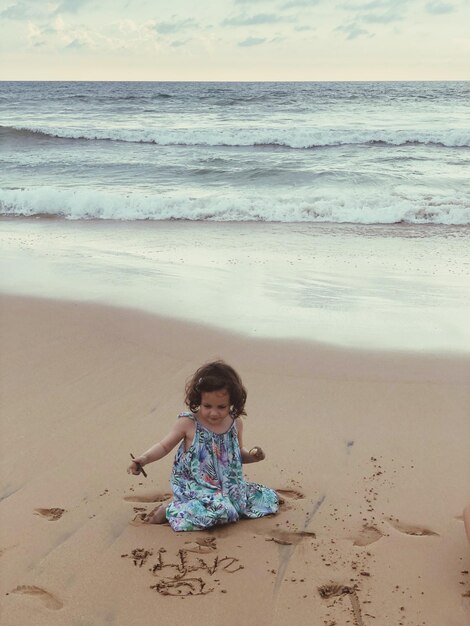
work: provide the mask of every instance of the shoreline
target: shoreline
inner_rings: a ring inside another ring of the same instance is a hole
[[[470,332],[467,321],[470,310],[467,254],[470,232],[450,227],[422,231],[421,227],[345,225],[194,222],[123,222],[48,220],[4,220],[0,241],[4,256],[0,292],[106,304],[122,307],[130,306],[165,317],[197,322],[254,337],[296,339],[359,348],[470,354]]]
[[[156,225],[161,224],[165,225],[178,224],[211,224],[244,225],[275,226],[291,225],[330,229],[343,227],[353,229],[403,229],[419,231],[423,228],[431,230],[467,230],[470,224],[464,223],[451,224],[428,222],[408,222],[404,221],[392,222],[359,222],[337,221],[292,221],[251,219],[239,220],[233,219],[183,218],[158,218],[152,219],[147,217],[139,218],[117,218],[81,217],[77,218],[55,213],[40,213],[28,215],[11,213],[0,213],[0,222],[17,221],[32,222],[43,221],[53,221],[69,223],[114,224],[112,225],[139,224]]]
[[[349,595],[335,595],[334,585],[354,587],[364,624],[370,623],[369,614],[389,625],[404,620],[413,625],[441,626],[448,621],[464,626],[470,613],[469,552],[462,520],[458,518],[468,499],[468,455],[463,444],[470,436],[468,419],[470,359],[461,357],[362,351],[292,341],[252,338],[150,314],[94,304],[1,296],[2,433],[0,525],[3,537],[0,600],[5,621],[9,626],[70,624],[85,619],[89,623],[144,623],[161,610],[170,624],[189,619],[196,611],[205,613],[208,623],[281,625],[290,619],[315,626],[354,619]],[[148,467],[149,481],[125,474],[130,451],[138,454],[166,432],[182,407],[184,382],[203,361],[222,356],[239,371],[248,390],[246,445],[263,445],[267,460],[244,468],[249,479],[279,489],[287,503],[278,515],[195,533],[175,533],[167,527],[133,525],[136,508],[150,509],[167,491],[173,453]],[[178,550],[184,550],[191,564],[229,557],[233,566],[211,575],[207,569],[194,570],[195,597],[174,598],[149,587],[163,585],[177,565]],[[247,585],[255,586],[258,597],[238,602]],[[167,569],[150,573],[161,549]]]
[[[134,318],[137,325],[141,322],[153,325],[160,325],[179,328],[183,332],[209,335],[245,344],[258,344],[262,350],[273,354],[294,351],[305,359],[314,354],[330,355],[340,377],[345,373],[341,368],[342,356],[355,361],[356,376],[381,379],[381,375],[375,367],[378,358],[385,369],[383,378],[388,380],[398,359],[402,359],[404,366],[398,377],[418,380],[422,379],[421,368],[426,363],[434,364],[426,370],[425,380],[445,380],[450,383],[454,380],[459,383],[465,380],[467,366],[470,366],[470,353],[447,350],[436,350],[410,349],[361,346],[339,345],[307,337],[300,338],[247,335],[243,331],[215,326],[208,322],[202,322],[197,319],[183,319],[149,310],[107,302],[40,296],[0,291],[0,315],[2,303],[7,302],[7,307],[24,304],[63,307],[70,310],[82,308],[102,315],[121,316],[128,320]],[[334,375],[333,367],[323,360],[322,367],[328,370],[328,375]],[[311,356],[307,366],[312,367],[315,359]]]

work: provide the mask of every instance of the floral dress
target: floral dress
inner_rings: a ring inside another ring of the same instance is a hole
[[[174,498],[165,511],[167,519],[174,531],[185,531],[202,530],[218,524],[223,524],[236,521],[241,517],[255,518],[275,513],[278,509],[278,496],[274,490],[255,483],[246,482],[243,475],[241,454],[235,420],[227,432],[221,434],[215,433],[202,425],[193,413],[184,412],[177,417],[188,417],[195,421],[196,429],[192,444],[186,452],[183,441],[177,450],[172,471],[171,482]]]

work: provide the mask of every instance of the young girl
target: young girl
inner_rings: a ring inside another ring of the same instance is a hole
[[[259,446],[248,451],[243,445],[243,423],[240,416],[246,414],[244,408],[247,394],[240,378],[234,369],[221,360],[203,365],[186,385],[185,403],[191,411],[181,413],[169,434],[132,462],[127,473],[140,474],[142,466],[165,457],[179,442],[170,479],[174,497],[170,502],[162,504],[145,517],[145,521],[152,523],[163,523],[166,519],[175,531],[203,530],[212,526],[236,521],[241,517],[255,518],[275,513],[278,509],[278,498],[275,490],[245,481],[241,464],[262,461],[266,456]]]

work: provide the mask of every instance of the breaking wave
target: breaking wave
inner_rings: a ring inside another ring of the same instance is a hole
[[[365,191],[355,196],[337,193],[328,196],[309,193],[271,197],[266,194],[241,197],[216,195],[201,197],[194,197],[170,195],[119,194],[102,191],[78,189],[69,190],[50,187],[17,189],[0,189],[0,214],[7,216],[53,216],[78,220],[92,219],[115,220],[189,220],[283,222],[318,222],[372,224],[391,224],[396,223],[461,225],[470,224],[470,192],[462,193],[457,197],[443,194],[427,195],[417,192],[412,196]]]
[[[375,145],[392,146],[419,145],[453,147],[470,147],[470,133],[469,129],[389,130],[374,129],[368,130],[344,129],[287,128],[257,128],[253,129],[241,128],[136,128],[92,129],[37,126],[0,126],[0,131],[4,137],[10,135],[13,139],[43,137],[98,141],[114,141],[134,143],[144,143],[165,146],[177,145],[190,146],[279,147],[294,149],[310,149],[349,145]]]

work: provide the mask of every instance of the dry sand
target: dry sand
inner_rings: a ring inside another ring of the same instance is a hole
[[[462,506],[469,500],[470,360],[461,357],[349,351],[311,343],[257,340],[136,312],[101,306],[2,296],[1,333],[1,389],[0,598],[3,626],[172,624],[279,625],[290,622],[301,625],[466,626],[470,619],[470,554],[461,517]],[[221,357],[238,369],[249,391],[245,429],[246,446],[263,445],[267,460],[245,467],[248,478],[279,490],[285,501],[278,515],[196,533],[175,533],[167,526],[150,526],[131,522],[137,513],[151,508],[168,493],[172,454],[147,468],[149,479],[126,475],[130,452],[138,454],[165,434],[182,408],[184,381],[204,360]]]

